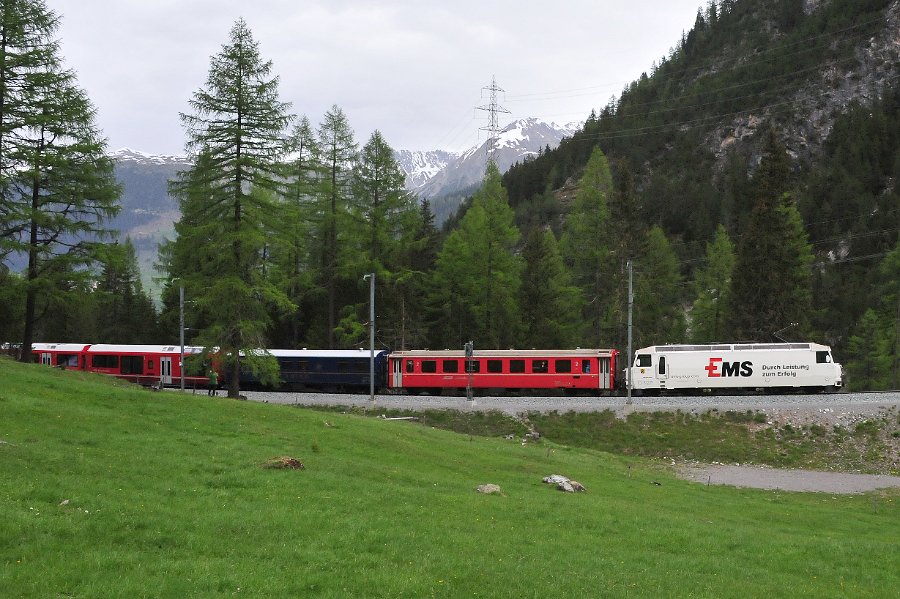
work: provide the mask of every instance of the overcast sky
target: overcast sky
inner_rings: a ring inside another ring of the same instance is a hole
[[[339,0],[46,0],[48,7],[63,17],[59,35],[62,55],[98,109],[97,124],[108,138],[110,151],[125,147],[156,154],[183,154],[185,138],[178,114],[188,110],[188,99],[206,82],[211,56],[219,52],[236,20],[244,17],[265,59],[273,61],[273,72],[280,77],[281,100],[292,103],[292,113],[307,116],[315,128],[333,103],[343,108],[361,145],[377,128],[394,149],[462,150],[484,141],[487,114],[474,108],[489,104],[486,88],[493,78],[504,91],[497,99],[512,114],[499,116],[501,126],[515,118],[532,117],[563,123],[585,120],[591,109],[600,109],[628,83],[661,58],[693,24],[702,0],[439,0],[383,0],[372,2]]]

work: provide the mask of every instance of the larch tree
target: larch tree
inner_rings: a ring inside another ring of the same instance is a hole
[[[254,350],[267,346],[265,333],[270,324],[270,312],[287,311],[293,307],[284,293],[267,280],[261,267],[268,236],[280,229],[280,206],[275,202],[285,186],[280,162],[285,154],[285,131],[293,119],[288,113],[289,105],[279,100],[277,76],[272,75],[272,62],[262,60],[258,46],[244,20],[238,20],[230,31],[229,40],[212,59],[206,84],[189,100],[193,112],[180,114],[188,136],[186,147],[196,164],[182,174],[170,189],[181,200],[182,216],[173,254],[176,258],[170,277],[179,279],[207,323],[197,340],[208,348],[217,347],[227,374],[228,397],[238,398],[241,364],[265,380],[274,375],[277,367],[273,359]],[[195,269],[180,269],[178,262],[190,259]]]
[[[634,334],[636,347],[649,344],[676,343],[684,341],[685,332],[684,312],[681,299],[681,289],[682,279],[678,258],[665,234],[658,225],[648,230],[643,247],[635,264]]]
[[[314,249],[313,239],[322,219],[317,207],[317,194],[322,176],[320,153],[315,133],[307,117],[303,116],[294,126],[288,139],[288,159],[285,165],[286,188],[282,201],[283,233],[274,240],[272,278],[297,308],[289,312],[277,321],[271,336],[279,346],[300,347],[309,325],[304,318],[304,308],[316,297],[314,277],[318,271],[313,261]]]
[[[319,193],[320,197],[321,227],[321,280],[326,292],[326,331],[325,336],[328,348],[334,348],[338,308],[339,272],[346,235],[345,224],[348,219],[352,180],[352,170],[357,148],[353,132],[342,109],[334,105],[326,114],[318,130],[319,143],[323,172]]]
[[[447,346],[459,346],[469,340],[475,341],[476,347],[487,348],[507,347],[515,344],[519,338],[521,323],[518,310],[518,296],[521,283],[522,260],[513,252],[521,234],[514,224],[514,214],[510,206],[496,165],[491,161],[488,165],[483,185],[474,195],[471,206],[460,222],[459,228],[449,235],[438,257],[432,285],[434,291],[430,302],[436,316],[435,326],[445,330],[446,334],[438,336]]]
[[[381,307],[378,311],[380,321],[387,323],[397,323],[402,317],[402,299],[398,279],[404,266],[404,247],[412,243],[418,216],[414,197],[405,190],[405,177],[395,157],[393,150],[377,129],[357,155],[353,172],[347,242],[351,250],[340,268],[346,280],[357,283],[357,302],[345,306],[339,329],[342,345],[355,344],[366,337],[365,333],[368,316],[369,287],[362,278],[366,273],[376,273],[376,302]],[[381,343],[394,347],[400,340],[393,328],[390,334],[385,330],[378,330]]]
[[[0,256],[18,255],[28,257],[23,287],[25,293],[21,359],[28,362],[37,322],[45,312],[59,309],[73,293],[87,288],[104,239],[111,234],[106,224],[118,211],[119,188],[115,182],[112,162],[106,155],[106,142],[94,124],[95,111],[84,91],[78,88],[75,73],[64,68],[55,37],[59,18],[40,1],[26,2],[9,1],[0,4],[3,31],[0,45],[0,204]]]
[[[614,192],[613,180],[606,157],[599,147],[594,149],[581,178],[572,211],[567,217],[561,242],[562,255],[572,274],[573,281],[582,291],[584,338],[601,347],[606,337],[603,331],[607,309],[607,303],[610,298],[607,282],[604,277],[604,269],[608,267],[610,258],[609,237],[609,202]]]
[[[724,227],[720,225],[712,242],[707,243],[705,265],[696,271],[693,283],[695,298],[691,314],[690,338],[697,343],[707,343],[726,340],[727,332],[725,325],[728,314],[730,301],[731,280],[735,261],[735,253],[734,246]]]

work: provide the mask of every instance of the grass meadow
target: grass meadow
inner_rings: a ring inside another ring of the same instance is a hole
[[[676,479],[659,461],[549,443],[529,443],[456,433],[419,424],[187,394],[152,392],[93,375],[20,364],[0,359],[0,596],[7,597],[588,597],[893,597],[900,586],[900,512],[897,491],[851,496],[778,492],[698,485]],[[540,482],[554,472],[584,483],[586,493],[565,494]],[[263,464],[280,455],[302,460],[304,470],[267,469]],[[473,489],[484,482],[501,485],[503,495],[480,495]]]

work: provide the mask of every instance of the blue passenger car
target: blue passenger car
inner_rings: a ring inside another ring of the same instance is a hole
[[[278,360],[281,374],[280,390],[317,390],[333,392],[368,392],[370,387],[370,350],[290,350],[275,349],[267,351]],[[387,352],[382,350],[374,352],[375,384],[376,391],[382,389],[385,385],[387,362]],[[241,387],[248,389],[260,387],[259,382],[251,373],[241,372]]]

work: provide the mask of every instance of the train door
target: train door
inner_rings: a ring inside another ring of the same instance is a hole
[[[403,359],[391,359],[392,367],[392,374],[391,387],[396,388],[402,388],[402,365]]]
[[[52,365],[52,353],[46,352],[42,352],[40,355],[40,363],[43,365]]]
[[[658,363],[658,378],[661,388],[664,388],[666,386],[667,374],[667,361],[665,355],[660,355]]]
[[[172,365],[173,359],[170,357],[159,357],[160,367],[160,382],[164,385],[168,385],[172,384]]]
[[[599,389],[610,389],[610,365],[611,361],[609,357],[599,357]]]

